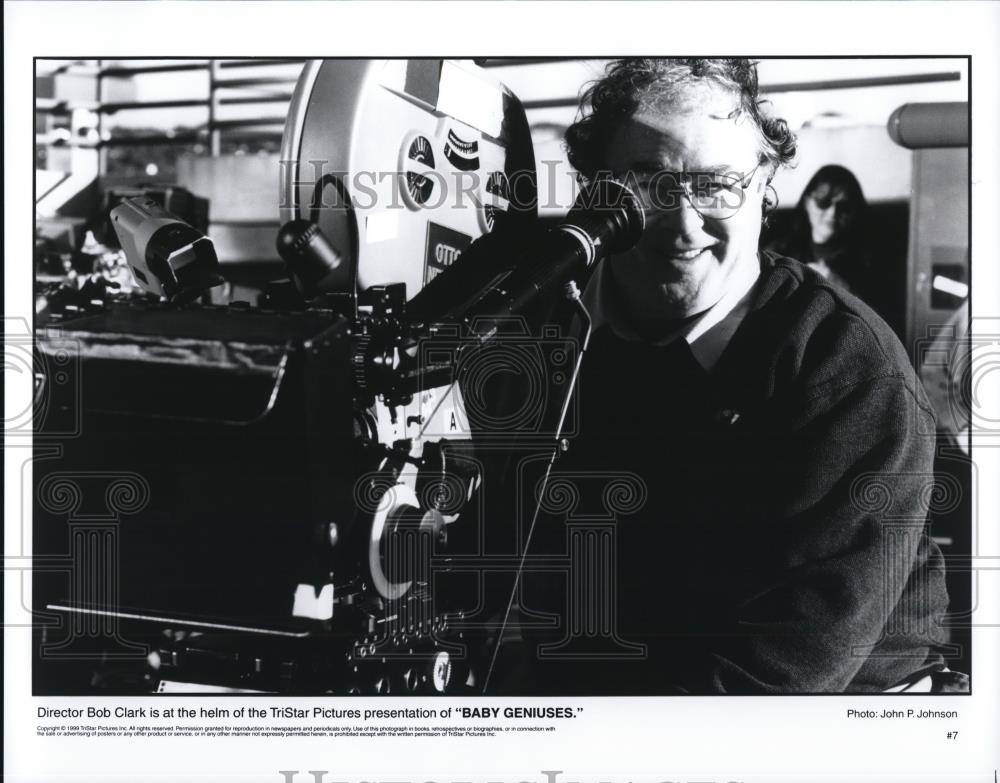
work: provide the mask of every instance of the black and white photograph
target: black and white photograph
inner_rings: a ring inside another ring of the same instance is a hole
[[[31,259],[6,257],[5,375],[32,381],[5,411],[6,483],[18,496],[5,507],[5,666],[21,694],[6,709],[40,749],[78,742],[180,750],[168,763],[172,780],[208,779],[184,766],[184,749],[212,742],[229,764],[253,741],[269,755],[245,780],[422,780],[508,780],[510,761],[480,767],[485,738],[530,760],[518,780],[728,780],[773,780],[799,768],[761,761],[768,725],[805,732],[814,711],[836,731],[874,733],[832,765],[829,779],[876,780],[919,769],[927,780],[987,779],[996,712],[996,522],[990,507],[1000,312],[990,298],[996,220],[972,217],[977,203],[996,205],[995,138],[974,131],[997,111],[973,87],[994,78],[975,43],[785,48],[733,37],[592,45],[585,38],[530,52],[481,39],[490,15],[479,18],[479,42],[444,37],[416,48],[309,41],[209,48],[205,29],[183,47],[152,35],[149,46],[34,44],[5,126],[33,122],[32,208],[23,182],[6,233],[32,234]],[[656,756],[655,729],[711,737],[716,714],[720,738],[741,724],[745,768],[687,748],[674,763]],[[633,724],[642,763],[599,767],[596,744],[571,772],[566,749],[618,731]],[[129,29],[172,8],[277,13],[277,3],[122,3]],[[904,755],[930,742],[962,759],[946,777]],[[460,747],[444,767],[405,766],[401,754],[435,752]],[[131,775],[124,756],[87,765],[88,775]],[[631,11],[666,21],[671,4],[630,3]],[[599,19],[598,4],[555,3],[581,19]],[[49,780],[22,757],[14,780]],[[691,19],[733,4],[684,5]]]
[[[517,58],[489,60],[411,59],[37,61],[37,174],[55,183],[36,192],[36,323],[44,412],[35,447],[60,452],[35,464],[34,553],[67,565],[34,573],[38,634],[35,693],[278,692],[317,694],[734,694],[968,692],[970,485],[963,339],[968,327],[968,61],[958,59]]]

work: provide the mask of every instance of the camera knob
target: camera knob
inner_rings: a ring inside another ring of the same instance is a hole
[[[453,668],[449,653],[442,651],[437,653],[430,663],[430,682],[432,687],[435,692],[440,693],[446,692],[451,682],[453,672]]]

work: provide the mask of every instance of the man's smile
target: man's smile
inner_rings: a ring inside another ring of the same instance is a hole
[[[706,246],[688,249],[682,248],[669,248],[665,250],[665,255],[668,259],[678,261],[693,261],[711,250],[714,245]]]

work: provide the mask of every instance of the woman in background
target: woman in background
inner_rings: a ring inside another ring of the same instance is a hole
[[[847,168],[837,165],[826,165],[819,169],[808,182],[792,215],[789,235],[770,244],[770,249],[780,254],[803,262],[845,289],[863,296],[861,291],[867,287],[865,278],[869,273],[869,258],[861,240],[864,235],[863,226],[867,205],[859,182]]]

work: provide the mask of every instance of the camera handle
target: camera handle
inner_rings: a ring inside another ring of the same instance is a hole
[[[581,293],[575,281],[571,280],[565,284],[564,291],[566,297],[573,305],[583,324],[583,335],[580,348],[562,405],[556,427],[552,452],[540,485],[540,492],[526,537],[506,609],[498,632],[489,667],[485,676],[482,691],[483,695],[487,693],[489,686],[519,587],[522,573],[530,547],[533,533],[541,510],[542,502],[553,467],[558,457],[568,449],[568,442],[562,438],[562,432],[592,332],[592,319],[581,298]]]

